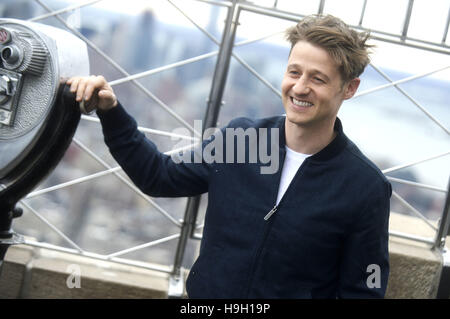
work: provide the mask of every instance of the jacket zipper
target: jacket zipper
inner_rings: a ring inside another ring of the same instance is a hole
[[[265,215],[264,220],[266,220],[266,221],[277,211],[278,207],[276,204],[269,212]]]

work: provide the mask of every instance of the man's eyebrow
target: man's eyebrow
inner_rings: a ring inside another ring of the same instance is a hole
[[[330,80],[329,76],[323,72],[317,69],[313,69],[310,71],[314,74],[318,74],[324,77],[325,77],[326,80]],[[291,63],[293,64],[288,64],[288,69],[293,68],[297,69],[301,69],[301,66],[297,63]]]

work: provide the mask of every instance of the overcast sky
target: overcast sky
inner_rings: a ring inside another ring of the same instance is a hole
[[[377,47],[372,57],[373,63],[379,66],[392,69],[399,69],[413,74],[422,73],[450,65],[450,56],[421,50],[412,49],[402,46],[376,42]],[[415,0],[408,35],[415,38],[441,43],[450,7],[450,0]],[[363,22],[363,26],[370,29],[399,34],[403,26],[408,0],[368,0]],[[191,23],[186,19],[166,0],[157,0],[153,1],[143,0],[124,1],[120,0],[99,1],[95,6],[111,10],[133,14],[139,14],[145,8],[152,9],[160,20],[168,23],[191,27]],[[292,22],[260,15],[248,12],[242,12],[238,33],[239,37],[253,38],[269,34],[286,29]],[[364,0],[328,0],[325,5],[324,12],[338,16],[348,24],[358,25]],[[206,26],[210,20],[211,4],[191,0],[187,1],[174,0],[174,2],[189,14],[202,26]],[[290,12],[305,14],[312,14],[317,12],[319,0],[298,1],[286,0],[278,0],[278,8]],[[448,69],[431,76],[446,80],[450,80],[450,70]],[[225,18],[225,10],[221,10],[217,23],[218,29],[222,29]],[[273,0],[254,0],[255,5],[272,6],[274,2]],[[268,39],[281,44],[286,43],[281,35]],[[450,34],[446,43],[450,45]]]

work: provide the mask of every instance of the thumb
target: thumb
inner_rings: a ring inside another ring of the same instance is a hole
[[[116,97],[112,91],[110,90],[103,89],[98,92],[99,102],[99,103],[98,107],[102,109],[108,109],[112,107],[116,106],[117,102]]]

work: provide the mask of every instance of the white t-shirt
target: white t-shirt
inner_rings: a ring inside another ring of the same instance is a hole
[[[309,154],[304,154],[296,152],[286,146],[285,147],[286,151],[286,155],[281,175],[276,205],[278,204],[283,196],[295,175],[298,170],[303,162],[307,157],[312,156]]]

